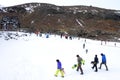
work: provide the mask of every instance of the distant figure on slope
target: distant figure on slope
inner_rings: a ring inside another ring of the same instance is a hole
[[[49,38],[49,34],[46,34],[46,38]]]
[[[55,75],[57,78],[59,71],[61,73],[61,77],[64,77],[64,68],[62,68],[62,64],[59,59],[56,60],[57,64],[57,69]]]
[[[106,58],[105,54],[101,53],[102,59],[102,61],[100,65],[99,69],[101,69],[103,63],[105,65],[106,69],[107,72],[108,70],[108,68],[106,64]]]
[[[92,69],[94,69],[95,66],[95,72],[99,71],[98,70],[97,65],[99,62],[97,55],[95,55],[94,59],[95,60],[91,62],[93,65]]]
[[[78,55],[76,55],[77,59],[77,64],[78,62],[77,66],[78,64],[77,69],[78,72],[80,68],[81,74],[83,74],[83,70],[81,66],[82,64],[83,59]]]
[[[114,43],[114,44],[116,48],[116,43]]]
[[[88,53],[88,49],[86,49],[86,55]]]
[[[60,35],[61,39],[63,37],[63,33],[61,33]]]
[[[101,40],[101,45],[103,45],[103,42]]]
[[[85,47],[85,42],[83,45],[83,50]]]
[[[69,36],[69,39],[72,40],[72,36]]]

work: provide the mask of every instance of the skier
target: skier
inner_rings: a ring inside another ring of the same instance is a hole
[[[101,69],[103,63],[105,65],[106,69],[107,72],[108,70],[108,68],[106,64],[106,58],[105,54],[101,53],[102,59],[102,61],[100,65],[99,69]]]
[[[97,65],[99,62],[97,55],[95,55],[94,59],[95,60],[91,62],[93,65],[92,69],[94,69],[95,66],[95,72],[99,71],[98,70]]]
[[[64,68],[62,68],[62,64],[59,59],[56,60],[57,64],[57,69],[55,75],[57,78],[59,71],[61,73],[61,77],[64,77]]]
[[[83,75],[83,71],[81,66],[82,64],[83,59],[78,55],[76,55],[77,59],[77,64],[78,62],[77,66],[78,64],[76,72],[77,70],[78,72],[80,68],[81,74],[82,75]]]

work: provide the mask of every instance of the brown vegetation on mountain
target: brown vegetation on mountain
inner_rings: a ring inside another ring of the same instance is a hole
[[[19,20],[20,26],[20,28],[27,28],[29,32],[30,31],[33,31],[38,30],[45,33],[48,32],[52,33],[59,34],[63,32],[67,32],[69,35],[82,37],[94,39],[105,40],[109,40],[118,41],[118,40],[120,36],[120,11],[118,10],[112,10],[99,8],[91,6],[58,6],[50,4],[40,3],[27,3],[29,4],[24,4],[8,7],[3,8],[3,10],[0,10],[0,19],[1,19],[5,16],[17,16]],[[1,27],[2,29],[2,26]]]

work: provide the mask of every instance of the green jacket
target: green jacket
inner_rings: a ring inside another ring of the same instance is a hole
[[[84,61],[81,57],[78,57],[77,60],[78,64],[82,65],[83,64],[85,63],[85,59]]]

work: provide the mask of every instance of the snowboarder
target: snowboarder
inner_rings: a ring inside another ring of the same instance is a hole
[[[78,67],[78,64],[74,64],[72,67],[72,69],[74,69]],[[82,60],[82,64],[84,65],[85,64],[85,60]]]
[[[77,66],[78,64],[76,72],[77,70],[78,72],[80,68],[81,74],[82,76],[83,74],[83,70],[81,66],[82,64],[83,59],[78,55],[76,55],[77,59]]]
[[[91,62],[93,65],[92,69],[94,69],[95,66],[95,72],[99,71],[98,70],[97,65],[99,62],[97,55],[95,55],[94,59],[95,60]]]
[[[62,64],[59,59],[56,60],[57,64],[57,69],[55,75],[57,78],[59,71],[61,73],[61,77],[64,77],[64,68],[62,68]]]
[[[107,72],[108,70],[108,68],[106,64],[106,58],[105,54],[101,53],[102,59],[102,61],[100,65],[99,69],[101,69],[103,63],[105,65],[106,69]]]

